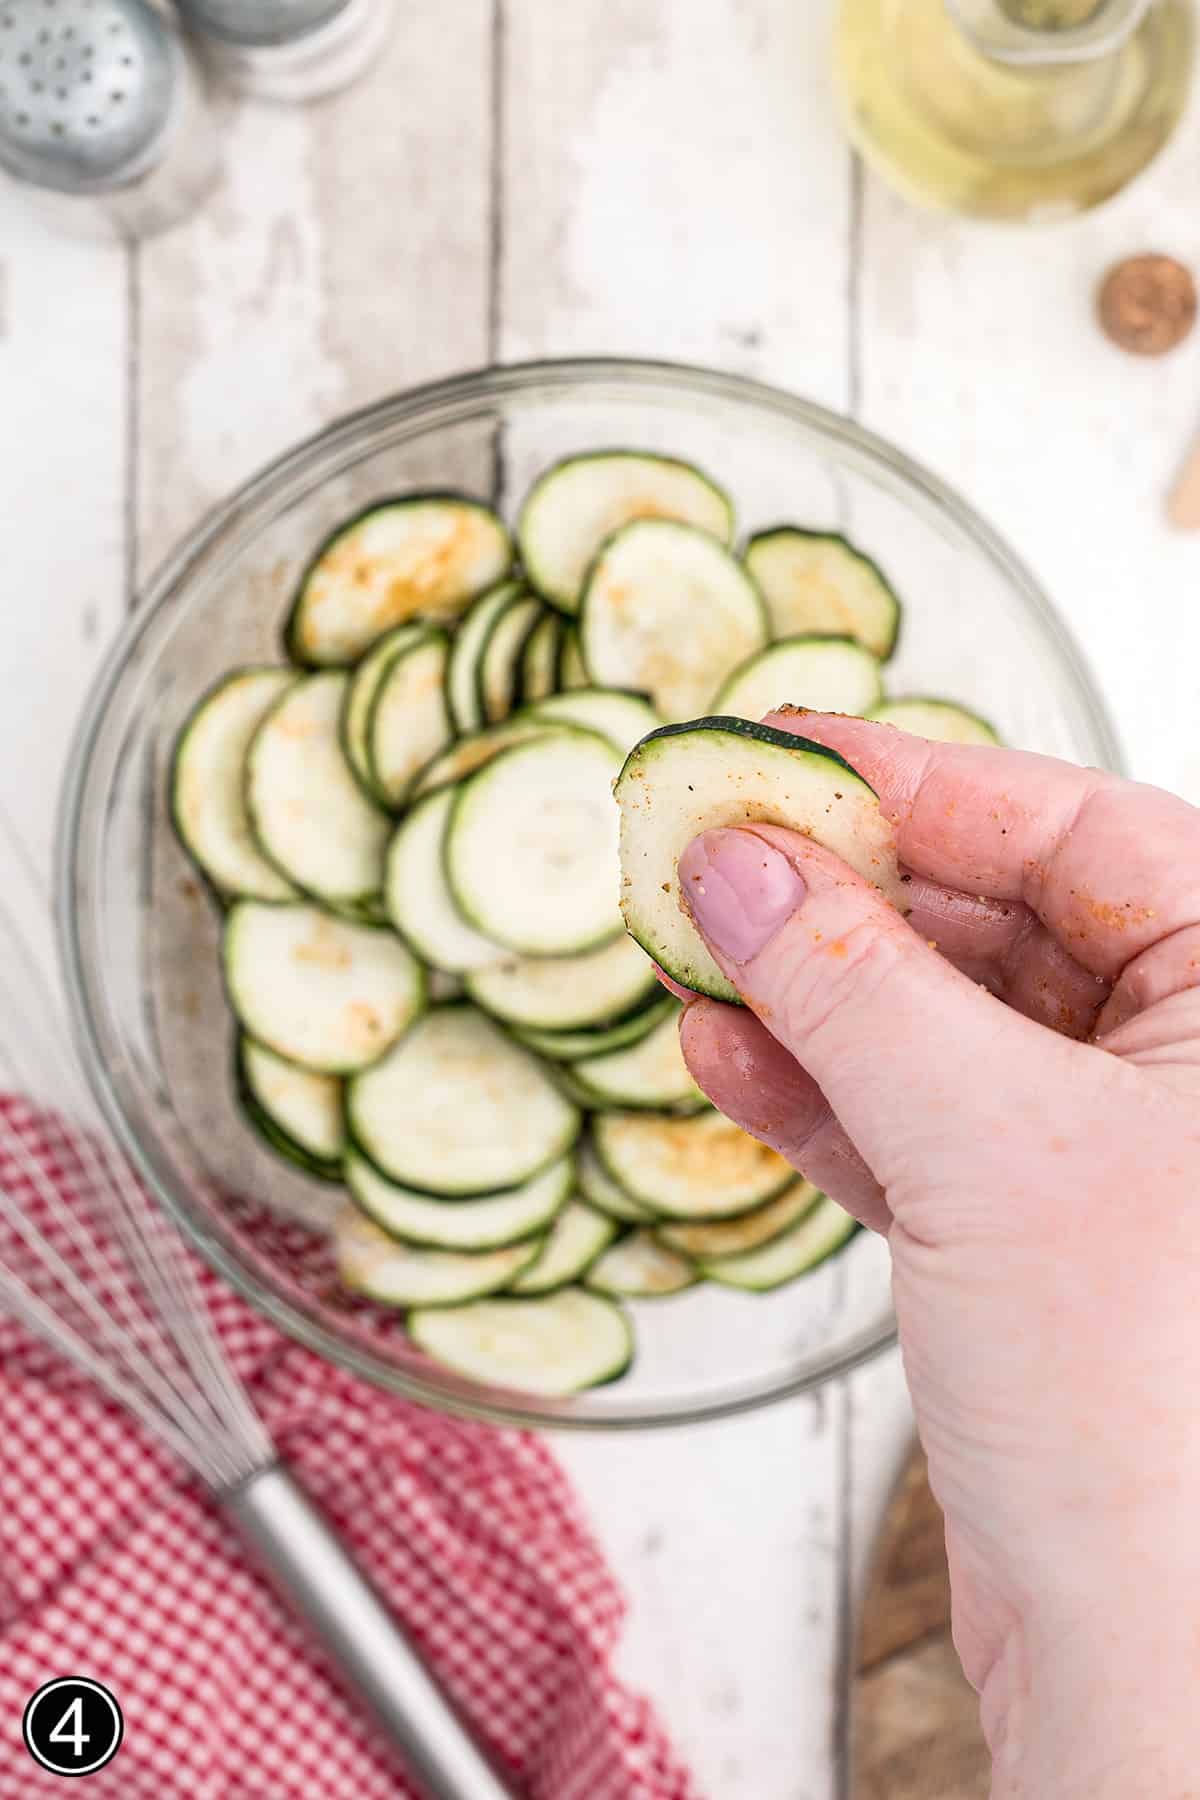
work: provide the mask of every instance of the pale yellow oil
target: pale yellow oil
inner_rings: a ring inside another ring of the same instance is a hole
[[[1116,193],[1146,166],[1172,134],[1187,104],[1193,70],[1192,0],[1157,0],[1138,30],[1119,49],[1094,60],[1065,65],[1011,66],[989,59],[964,38],[942,0],[839,0],[836,45],[837,74],[852,137],[867,159],[894,185],[919,202],[971,215],[1014,221],[1050,221],[1093,207]]]

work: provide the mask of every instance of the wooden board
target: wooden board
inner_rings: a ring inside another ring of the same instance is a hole
[[[851,1699],[850,1800],[988,1800],[990,1762],[979,1725],[977,1697],[963,1675],[951,1641],[949,1584],[942,1515],[929,1488],[924,1457],[918,1447],[912,1455],[889,1506],[877,1544],[863,1608]]]

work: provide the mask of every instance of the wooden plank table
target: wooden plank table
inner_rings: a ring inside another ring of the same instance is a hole
[[[1091,324],[1091,290],[1111,258],[1148,247],[1200,258],[1191,174],[1200,130],[1193,120],[1149,178],[1100,214],[1042,235],[998,231],[916,213],[883,189],[847,152],[829,92],[829,0],[457,0],[453,6],[410,8],[370,81],[307,110],[243,105],[225,123],[230,176],[206,211],[169,237],[128,252],[49,237],[13,188],[0,187],[0,551],[4,581],[0,804],[40,869],[49,865],[54,794],[75,712],[102,651],[146,572],[199,513],[265,460],[341,411],[404,385],[498,358],[624,352],[694,359],[768,378],[863,418],[956,482],[1033,563],[1088,650],[1139,773],[1200,799],[1200,740],[1192,727],[1200,611],[1192,602],[1200,549],[1161,524],[1161,494],[1198,419],[1200,336],[1162,366],[1121,357]],[[560,1446],[633,1602],[623,1664],[662,1707],[708,1794],[726,1800],[831,1800],[842,1723],[836,1697],[865,1549],[911,1428],[898,1364],[890,1358],[819,1395],[719,1427]]]

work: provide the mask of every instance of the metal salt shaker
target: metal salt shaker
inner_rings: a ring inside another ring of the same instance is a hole
[[[145,0],[0,0],[0,168],[21,183],[49,220],[81,236],[134,239],[161,232],[190,213],[207,196],[219,173],[216,133],[211,129],[203,81],[169,17]]]
[[[177,0],[179,12],[187,25],[205,45],[218,73],[244,92],[279,101],[305,101],[343,89],[365,71],[382,46],[391,24],[392,0]]]

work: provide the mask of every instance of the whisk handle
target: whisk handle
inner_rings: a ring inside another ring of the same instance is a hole
[[[307,1624],[353,1690],[384,1729],[431,1800],[513,1800],[513,1794],[499,1780],[333,1530],[287,1470],[275,1463],[219,1498],[260,1567],[292,1610]]]

